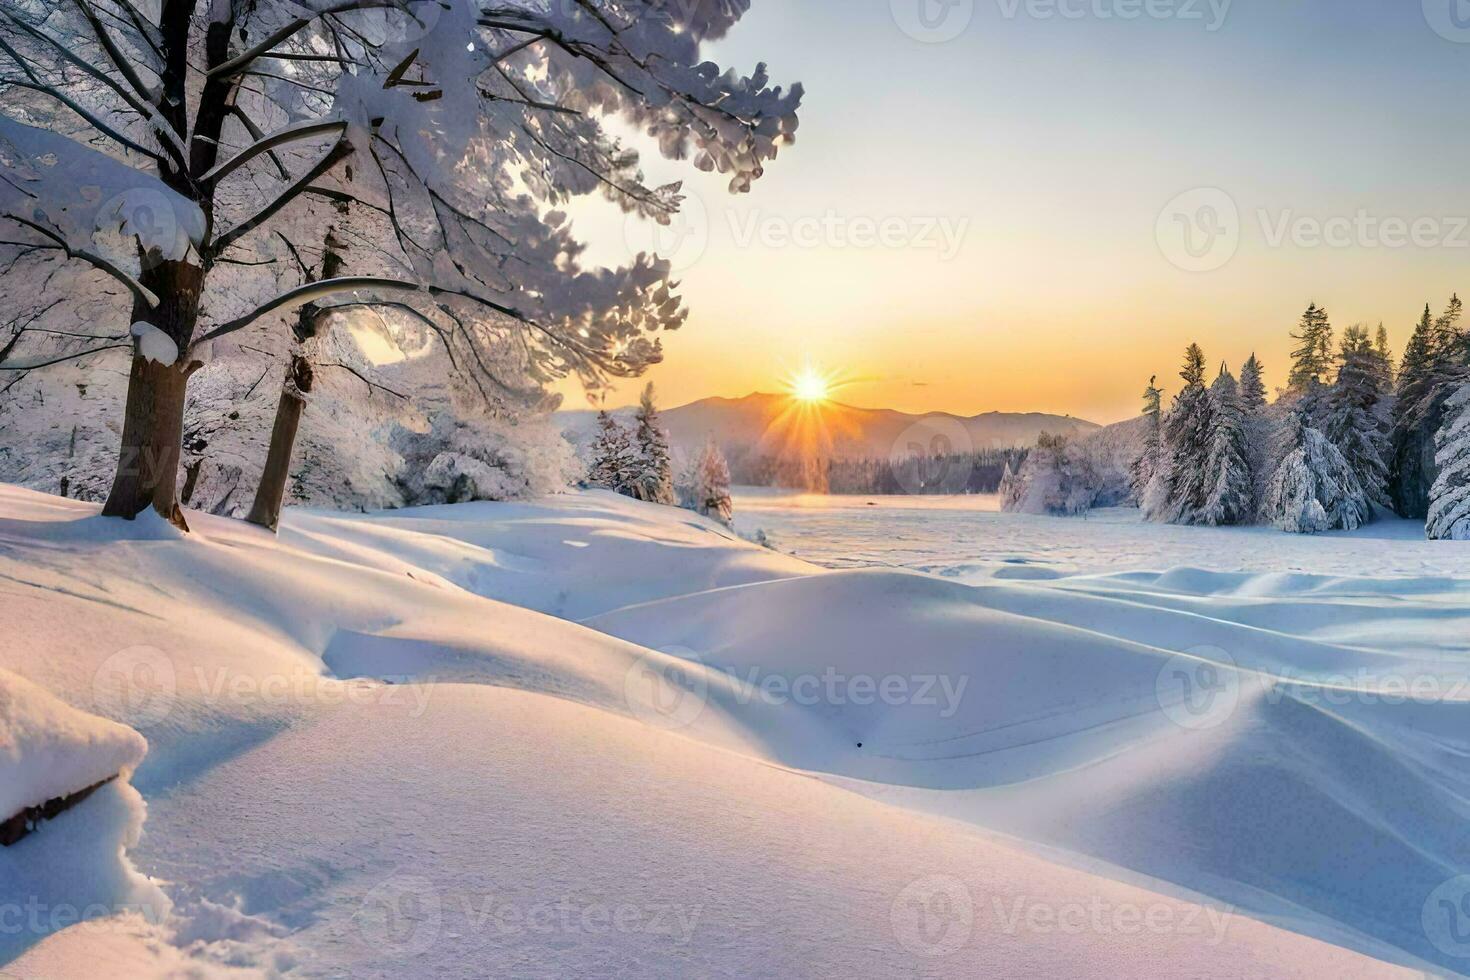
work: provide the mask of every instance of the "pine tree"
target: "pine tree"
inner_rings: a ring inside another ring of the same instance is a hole
[[[1242,366],[1238,385],[1241,408],[1247,414],[1259,411],[1266,406],[1266,390],[1264,382],[1264,369],[1254,352]]]
[[[1289,415],[1285,443],[1286,454],[1273,475],[1263,505],[1261,517],[1264,522],[1291,533],[1317,533],[1330,530],[1354,530],[1371,518],[1371,506],[1360,483],[1340,451],[1320,431],[1308,425],[1299,405]]]
[[[1364,327],[1355,324],[1343,333],[1337,378],[1323,397],[1321,431],[1341,452],[1371,501],[1387,505],[1388,466],[1385,462],[1387,441],[1379,409],[1381,398],[1380,384],[1382,380],[1381,363]]]
[[[1466,376],[1466,339],[1461,326],[1462,304],[1455,295],[1442,316],[1433,320],[1427,305],[1406,349],[1399,372],[1390,443],[1391,449],[1389,484],[1392,506],[1402,517],[1427,518],[1431,493],[1438,474],[1436,437],[1444,419],[1446,401]]]
[[[728,526],[733,523],[733,503],[730,492],[730,476],[727,462],[724,455],[711,437],[701,451],[691,472],[692,484],[688,491],[689,507],[702,515],[715,518]]]
[[[1373,350],[1376,358],[1379,371],[1379,387],[1381,395],[1388,396],[1393,390],[1395,375],[1395,365],[1386,327],[1381,321],[1377,328]]]
[[[1219,376],[1208,391],[1212,427],[1210,449],[1206,465],[1207,495],[1198,515],[1198,522],[1210,525],[1231,525],[1248,523],[1253,515],[1253,484],[1247,451],[1245,419],[1235,379],[1222,364]]]
[[[637,470],[631,485],[632,495],[647,502],[670,505],[675,503],[671,457],[667,433],[662,427],[655,401],[654,385],[650,382],[643,391],[637,416],[636,440]]]
[[[1438,475],[1432,489],[1425,534],[1432,539],[1470,540],[1470,383],[1464,383],[1446,400],[1445,420],[1436,438]]]
[[[1208,464],[1212,441],[1213,421],[1209,396],[1204,384],[1204,354],[1196,343],[1186,349],[1184,366],[1180,376],[1186,384],[1176,397],[1163,425],[1164,463],[1154,483],[1145,493],[1145,517],[1151,521],[1184,524],[1196,524],[1213,484],[1209,479]]]
[[[1162,453],[1162,390],[1157,387],[1157,376],[1152,376],[1143,396],[1144,404],[1143,415],[1145,419],[1143,442],[1138,456],[1132,461],[1129,478],[1134,498],[1142,504],[1148,485],[1159,472]]]
[[[1252,353],[1241,369],[1239,391],[1247,448],[1247,458],[1252,476],[1252,514],[1259,512],[1277,457],[1274,451],[1276,440],[1275,425],[1266,402],[1265,370],[1257,355]]]
[[[591,483],[624,495],[633,495],[633,487],[639,470],[637,456],[627,430],[620,422],[604,409],[598,415],[599,432],[591,445],[593,460],[588,477]]]
[[[1024,492],[1024,485],[1016,474],[1009,459],[1007,459],[998,489],[1002,511],[1009,512],[1014,511],[1019,504]]]
[[[1303,314],[1297,332],[1290,334],[1298,344],[1292,352],[1292,366],[1288,379],[1288,390],[1302,394],[1309,394],[1327,378],[1333,359],[1332,342],[1333,331],[1326,310],[1318,308],[1314,302]]]

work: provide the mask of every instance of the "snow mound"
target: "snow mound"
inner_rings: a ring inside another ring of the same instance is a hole
[[[167,885],[176,907],[151,968],[166,973],[181,945],[200,962],[329,975],[580,974],[1148,975],[1164,963],[1176,975],[1395,976],[1388,964],[1459,966],[1421,925],[1427,895],[1470,868],[1458,829],[1470,818],[1470,705],[1452,695],[1431,703],[1370,703],[1395,670],[1466,671],[1442,640],[1470,626],[1461,595],[1413,594],[1378,603],[1344,583],[1212,579],[1207,571],[969,584],[896,570],[827,571],[751,546],[696,515],[594,492],[519,504],[469,504],[363,516],[288,510],[281,535],[199,514],[193,536],[137,536],[86,506],[0,486],[0,567],[11,630],[0,647],[0,667],[146,735],[151,751],[133,780],[150,798],[149,831],[131,857]],[[1198,727],[1179,676],[1206,678],[1236,695]],[[92,940],[67,928],[26,954],[59,958]],[[1101,904],[1107,921],[1074,930],[1057,919]],[[17,884],[0,869],[0,902],[43,887]],[[1140,915],[1169,917],[1174,929],[1128,927]],[[135,953],[141,940],[131,934],[108,941]],[[62,820],[99,815],[91,801]]]
[[[134,730],[72,708],[39,687],[8,671],[0,668],[0,819],[8,818],[25,809],[78,792],[120,775],[125,778],[145,757],[148,743]]]

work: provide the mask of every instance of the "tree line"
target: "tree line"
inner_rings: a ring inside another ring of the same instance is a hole
[[[1253,354],[1234,375],[1225,364],[1209,378],[1205,353],[1197,343],[1187,346],[1180,375],[1183,383],[1166,412],[1163,392],[1153,379],[1144,392],[1143,431],[1130,473],[1130,486],[1147,519],[1165,523],[1212,526],[1262,524],[1297,533],[1356,529],[1374,518],[1376,509],[1391,510],[1406,518],[1424,519],[1430,538],[1470,538],[1470,337],[1462,321],[1463,305],[1456,295],[1438,317],[1426,306],[1399,365],[1395,365],[1385,329],[1352,325],[1336,337],[1327,310],[1312,303],[1299,319],[1285,383],[1273,401],[1267,400],[1264,364]]]

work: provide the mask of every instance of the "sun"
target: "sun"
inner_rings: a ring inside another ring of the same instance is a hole
[[[797,400],[810,403],[814,403],[826,401],[830,394],[830,384],[828,379],[811,367],[807,367],[791,380],[791,394]]]

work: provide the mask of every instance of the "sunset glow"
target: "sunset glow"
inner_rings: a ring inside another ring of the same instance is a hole
[[[820,402],[825,401],[829,398],[831,385],[829,379],[812,367],[808,366],[792,379],[789,387],[793,397],[803,402]]]

